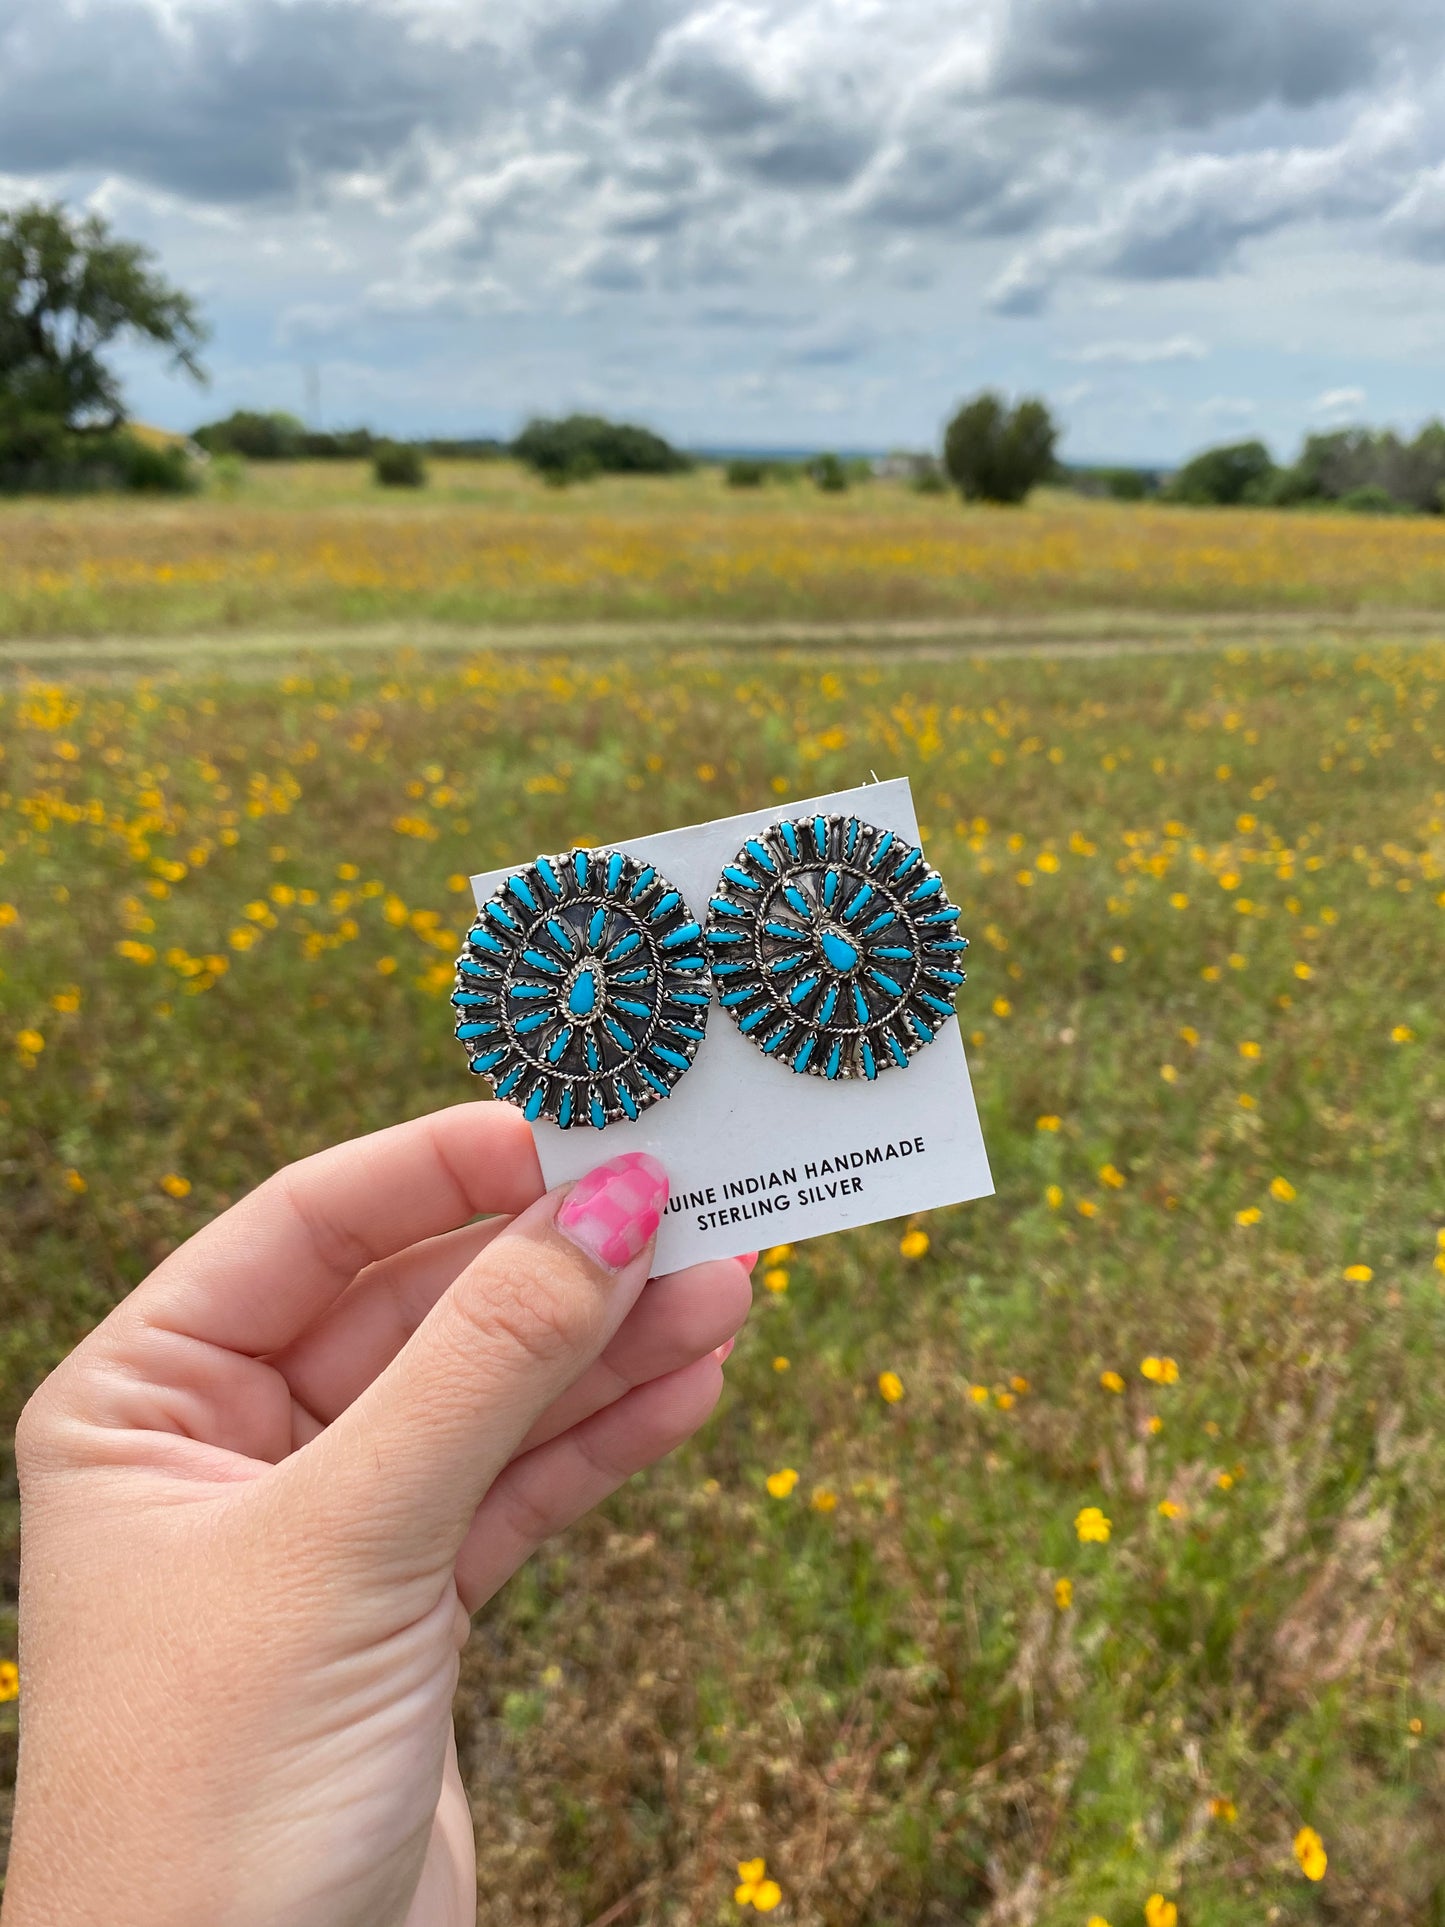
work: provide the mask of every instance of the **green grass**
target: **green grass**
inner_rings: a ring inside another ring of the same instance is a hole
[[[734,1920],[734,1862],[764,1854],[793,1921],[847,1924],[1140,1922],[1151,1892],[1178,1899],[1184,1924],[1445,1922],[1445,1557],[1442,1553],[1445,1123],[1440,990],[1445,934],[1445,650],[1431,646],[1019,661],[908,658],[828,669],[780,650],[325,660],[230,685],[203,668],[145,682],[5,694],[0,935],[0,1166],[5,1174],[0,1313],[8,1407],[172,1244],[287,1157],[470,1093],[445,1002],[467,900],[448,879],[512,859],[899,772],[912,778],[927,839],[975,942],[960,1008],[999,1196],[927,1219],[927,1254],[903,1258],[898,1223],[797,1248],[736,1349],[722,1413],[701,1440],[546,1553],[481,1618],[457,1700],[462,1757],[478,1812],[485,1921]],[[1308,1884],[1290,1850],[1301,1824],[1324,1835],[1330,1871]],[[1113,1521],[1107,1545],[1080,1544],[1073,1519],[1094,1504]],[[801,1477],[788,1499],[767,1496],[765,1476],[790,1465]],[[1142,1377],[1146,1356],[1177,1360],[1177,1384]]]

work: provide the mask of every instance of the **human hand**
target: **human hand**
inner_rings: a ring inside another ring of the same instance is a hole
[[[339,1146],[283,1170],[173,1253],[56,1370],[25,1407],[17,1439],[22,1499],[20,1768],[4,1927],[473,1927],[476,1899],[471,1817],[457,1767],[449,1710],[470,1617],[543,1541],[692,1434],[721,1392],[721,1361],[751,1302],[746,1260],[705,1263],[645,1285],[666,1183],[658,1164],[636,1156],[607,1163],[574,1187],[545,1195],[529,1129],[509,1107],[473,1102]]]

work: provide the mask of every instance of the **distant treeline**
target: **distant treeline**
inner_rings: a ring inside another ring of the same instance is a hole
[[[1408,441],[1392,431],[1355,427],[1309,435],[1293,463],[1276,464],[1267,446],[1257,439],[1205,449],[1175,473],[1123,467],[1070,469],[1067,478],[1071,487],[1087,494],[1107,494],[1119,499],[1155,499],[1199,506],[1337,507],[1367,513],[1445,513],[1445,425],[1434,419]]]
[[[684,471],[693,465],[690,457],[647,428],[577,413],[561,419],[536,418],[510,443],[496,438],[424,439],[405,444],[422,455],[449,458],[495,459],[510,455],[526,464],[547,479],[566,483],[603,473],[664,474]],[[195,430],[194,440],[210,454],[236,456],[256,461],[310,459],[375,459],[379,451],[397,445],[365,428],[337,431],[313,431],[289,413],[242,410]]]
[[[395,446],[392,438],[377,435],[365,427],[339,431],[315,431],[287,412],[239,410],[222,420],[206,424],[195,430],[192,439],[209,454],[237,456],[253,460],[340,459],[372,459],[379,449]],[[507,445],[494,437],[451,440],[425,440],[408,445],[433,456],[481,459],[501,458],[508,452]]]

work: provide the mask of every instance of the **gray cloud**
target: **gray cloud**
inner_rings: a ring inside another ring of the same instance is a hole
[[[1091,221],[1059,226],[1017,254],[991,289],[990,300],[1001,313],[1038,313],[1058,279],[1073,269],[1135,281],[1207,278],[1231,265],[1245,242],[1306,221],[1385,213],[1418,163],[1419,118],[1409,110],[1364,114],[1338,143],[1322,147],[1169,157],[1115,193],[1110,204]]]
[[[1128,112],[1201,124],[1276,102],[1295,108],[1310,107],[1364,89],[1402,45],[1440,38],[1439,10],[1428,0],[1378,0],[1364,7],[1355,0],[1130,0],[1013,0],[996,50],[990,82],[995,93],[1071,104],[1099,113]]]
[[[1404,360],[1433,351],[1434,276],[1445,259],[1445,0],[886,0],[499,0],[0,0],[0,199],[34,191],[94,198],[204,296],[217,324],[218,400],[230,351],[238,399],[249,402],[302,352],[363,340],[376,368],[352,367],[359,396],[421,393],[451,342],[466,378],[443,391],[537,397],[597,380],[710,406],[751,410],[769,434],[877,396],[994,380],[1040,387],[1078,362],[1101,378],[1064,389],[1095,423],[1133,394],[1139,435],[1154,436],[1175,393],[1180,434],[1198,432],[1205,334],[1210,386],[1242,400],[1241,338],[1311,347],[1333,330],[1331,372],[1290,392],[1354,380],[1349,315],[1375,360],[1397,336]],[[1386,407],[1386,377],[1370,373],[1372,407]],[[1280,264],[1309,262],[1308,295]]]
[[[198,199],[232,202],[284,195],[309,177],[392,163],[420,131],[458,131],[474,124],[495,85],[499,51],[478,41],[445,49],[413,23],[381,6],[326,0],[249,0],[184,13],[169,23],[142,0],[101,0],[57,6],[23,0],[0,25],[0,165],[20,172],[113,171]]]

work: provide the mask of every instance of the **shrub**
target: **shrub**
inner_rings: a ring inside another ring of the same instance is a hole
[[[296,417],[280,411],[265,412],[237,410],[223,420],[203,425],[194,431],[193,439],[209,453],[238,455],[253,460],[295,459],[302,454],[307,431]]]
[[[122,430],[73,432],[53,417],[0,423],[0,492],[87,493],[109,490],[175,494],[191,492],[199,486],[198,468],[182,446],[157,446]]]
[[[747,458],[738,458],[726,462],[725,476],[728,486],[736,488],[755,488],[763,485],[768,476],[768,466],[764,461]]]
[[[1339,507],[1357,513],[1380,514],[1409,513],[1410,505],[1401,503],[1378,483],[1369,482],[1352,489],[1339,498]]]
[[[205,472],[207,487],[223,497],[232,498],[244,488],[247,478],[247,467],[242,458],[231,453],[212,458]]]
[[[558,420],[540,418],[532,420],[512,444],[512,454],[544,476],[561,475],[564,480],[581,479],[585,474],[598,472],[663,474],[681,472],[692,467],[690,459],[652,431],[636,425],[612,422],[604,418],[579,414]]]
[[[1045,404],[1034,397],[1020,401],[1011,411],[1000,396],[987,390],[959,408],[945,431],[943,459],[945,469],[965,499],[1017,504],[1024,501],[1033,487],[1052,476],[1058,431]]]
[[[832,493],[845,492],[849,486],[849,474],[843,463],[835,453],[828,452],[815,457],[808,465],[809,476],[820,491]]]
[[[412,444],[385,442],[377,446],[373,455],[373,473],[375,482],[380,486],[419,488],[426,485],[428,478],[426,466],[420,449]]]
[[[1168,499],[1186,504],[1226,506],[1263,503],[1270,498],[1279,474],[1265,445],[1257,440],[1207,449],[1193,458],[1176,474],[1167,491]]]

